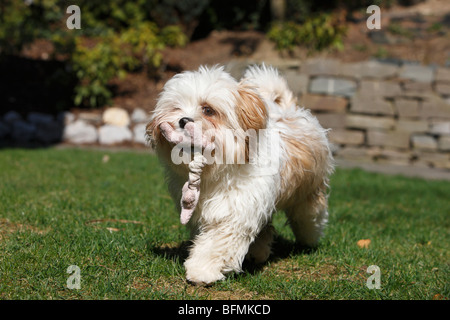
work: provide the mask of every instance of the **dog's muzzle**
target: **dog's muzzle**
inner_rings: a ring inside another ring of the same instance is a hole
[[[187,117],[184,117],[179,120],[179,124],[180,128],[184,129],[187,123],[189,122],[193,122],[195,121],[191,118]]]

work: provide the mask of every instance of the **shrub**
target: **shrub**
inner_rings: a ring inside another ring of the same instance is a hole
[[[68,64],[63,72],[72,71],[78,80],[78,84],[74,88],[74,104],[97,107],[109,102],[112,96],[111,88],[107,85],[112,79],[124,77],[128,71],[143,69],[151,74],[160,67],[162,60],[162,50],[167,46],[181,46],[186,44],[187,38],[178,26],[158,26],[153,22],[149,22],[151,9],[150,2],[146,0],[137,0],[132,2],[124,0],[115,0],[104,2],[80,0],[75,3],[81,8],[82,30],[68,30],[65,25],[66,11],[68,4],[66,0],[43,0],[39,1],[7,0],[0,0],[0,54],[7,55],[19,55],[24,45],[32,42],[38,38],[44,38],[50,40],[53,44],[55,49],[53,57],[63,58]]]
[[[30,42],[35,38],[36,32],[36,27],[28,22],[33,15],[32,9],[22,1],[10,1],[3,1],[0,3],[1,7],[0,18],[0,53],[5,54],[12,54],[17,52],[21,49],[23,45]]]
[[[307,19],[302,25],[291,21],[287,22],[278,22],[273,24],[268,33],[268,38],[275,42],[277,49],[291,51],[297,46],[305,46],[312,51],[320,51],[328,48],[343,49],[343,44],[342,40],[346,31],[346,27],[338,24],[331,14],[322,13],[312,18]]]
[[[112,96],[108,84],[112,79],[125,77],[127,71],[143,68],[146,72],[151,73],[160,67],[162,59],[161,51],[167,46],[181,46],[186,44],[187,39],[177,26],[169,26],[161,30],[152,22],[142,22],[136,26],[127,29],[120,33],[110,32],[106,35],[93,40],[80,37],[75,39],[75,48],[71,58],[71,65],[80,83],[75,87],[75,97],[74,101],[76,105],[84,104],[94,107],[109,103]]]
[[[117,76],[121,77],[125,76],[123,56],[120,47],[119,39],[113,34],[101,38],[96,44],[90,46],[85,39],[80,37],[75,39],[75,49],[71,57],[71,64],[74,72],[79,81],[74,90],[75,96],[74,101],[76,105],[85,104],[95,107],[109,102],[112,95],[107,86],[109,81]]]

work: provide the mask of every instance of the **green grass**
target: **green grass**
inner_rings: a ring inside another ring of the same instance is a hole
[[[0,299],[420,299],[449,298],[449,240],[450,186],[449,182],[383,176],[356,170],[338,170],[331,180],[330,221],[318,248],[314,250],[301,250],[294,245],[294,239],[282,213],[274,215],[274,223],[278,233],[272,258],[263,266],[248,266],[243,273],[232,276],[210,287],[195,287],[185,282],[182,262],[186,255],[186,243],[189,233],[179,222],[179,216],[166,190],[162,171],[155,156],[145,153],[52,149],[24,150],[0,150]],[[67,267],[77,264],[81,271],[81,290],[67,289]],[[378,265],[381,272],[381,289],[368,289],[365,282],[370,275],[366,271],[369,265]],[[359,248],[356,243],[361,239],[371,239],[370,248]],[[109,161],[103,162],[104,155],[109,155]]]

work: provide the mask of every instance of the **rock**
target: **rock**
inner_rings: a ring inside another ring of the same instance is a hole
[[[383,146],[396,148],[407,149],[409,148],[410,141],[409,140],[409,133],[404,132],[395,130],[389,131],[368,130],[367,135],[367,141],[369,146]]]
[[[352,97],[355,94],[357,87],[356,81],[339,78],[327,77],[321,76],[316,78],[311,81],[309,90],[311,93],[315,93],[332,95],[348,97]]]
[[[434,79],[434,73],[433,68],[425,66],[417,65],[404,65],[400,70],[399,77],[403,79],[407,79],[419,82],[426,83],[431,83]]]
[[[318,113],[318,114],[314,114],[319,121],[320,125],[324,128],[326,129],[330,128],[337,129],[341,129],[345,128],[346,113]]]
[[[381,98],[382,97],[364,95],[359,93],[352,97],[350,110],[355,113],[374,114],[394,116],[395,114],[394,109],[391,103]]]
[[[427,93],[431,93],[432,91],[432,86],[430,81],[430,83],[426,82],[418,82],[412,81],[408,81],[403,84],[404,91],[410,91]]]
[[[422,151],[418,151],[416,152],[416,156],[418,159],[417,163],[420,163],[437,168],[450,169],[450,160],[448,154],[444,154],[430,151],[429,150],[426,150]]]
[[[92,125],[88,124],[83,120],[77,120],[74,122],[69,124],[64,128],[63,133],[63,140],[69,142],[78,144],[91,143],[95,143],[98,138],[97,129]]]
[[[339,158],[353,160],[359,160],[370,161],[372,157],[368,154],[368,150],[364,148],[361,148],[349,146],[350,147],[344,147],[338,150],[337,153],[337,157]]]
[[[2,139],[6,137],[10,132],[10,130],[9,126],[8,126],[1,121],[0,122],[0,139]]]
[[[450,95],[450,82],[448,83],[441,82],[437,82],[435,86],[435,88],[436,92],[442,95]]]
[[[377,158],[382,159],[386,159],[398,161],[403,163],[407,163],[410,161],[411,157],[411,153],[409,152],[401,152],[397,150],[387,149],[381,149],[376,156]]]
[[[412,99],[416,99],[425,100],[434,99],[436,95],[435,94],[434,92],[430,91],[417,91],[411,90],[413,91],[408,91],[404,90],[400,95],[399,93],[398,98]]]
[[[437,68],[436,73],[435,79],[437,82],[441,81],[445,81],[450,82],[450,68]]]
[[[146,135],[146,125],[145,123],[142,123],[135,125],[133,129],[133,141],[139,143],[143,144],[147,144]]]
[[[55,142],[60,141],[62,137],[62,125],[56,121],[54,119],[53,115],[43,113],[35,112],[30,112],[27,117],[28,122],[34,125],[36,129],[34,139],[47,144]]]
[[[150,116],[142,109],[139,108],[135,109],[134,109],[131,115],[131,121],[134,123],[138,123],[149,122],[149,121]]]
[[[450,105],[445,102],[447,101],[435,96],[423,101],[419,113],[420,117],[424,119],[437,118],[446,119],[450,119]]]
[[[416,120],[409,120],[401,119],[397,121],[396,130],[413,133],[424,133],[428,131],[428,122],[424,121]]]
[[[28,142],[32,140],[33,140],[36,130],[36,126],[25,121],[21,120],[17,120],[12,123],[11,136],[13,140],[20,142]]]
[[[437,142],[433,137],[426,135],[416,135],[412,136],[412,144],[414,149],[429,150],[436,150],[437,148]]]
[[[109,125],[116,126],[124,127],[129,125],[130,123],[130,118],[127,111],[121,108],[116,107],[112,107],[105,110],[103,114],[102,119],[104,123]]]
[[[370,60],[371,61],[366,61],[354,63],[344,64],[341,72],[343,76],[344,75],[352,76],[359,78],[367,78],[380,79],[391,78],[397,76],[399,70],[398,66],[393,64],[387,63],[383,63],[378,61]]]
[[[396,100],[395,98],[395,107],[400,118],[414,118],[419,117],[419,108],[420,110],[419,101],[414,99],[397,98]]]
[[[101,114],[85,112],[82,112],[78,114],[78,120],[82,120],[89,124],[98,125],[102,123],[102,116]]]
[[[75,116],[73,113],[66,111],[62,111],[64,112],[61,112],[57,115],[56,120],[60,123],[64,125],[67,125],[71,123],[75,120]]]
[[[379,98],[381,97],[386,98],[392,98],[400,94],[402,91],[399,83],[391,81],[367,80],[362,80],[360,83],[360,88],[358,94],[366,96],[374,97]]]
[[[35,125],[42,124],[49,124],[53,122],[54,121],[54,117],[52,115],[48,114],[41,113],[37,112],[30,112],[27,117],[27,121]]]
[[[309,59],[305,61],[305,62],[301,67],[301,73],[313,76],[322,75],[340,75],[341,64],[339,60],[334,59],[312,58],[314,59]]]
[[[444,151],[450,151],[450,136],[440,136],[438,140],[438,149]]]
[[[288,86],[292,91],[294,95],[294,96],[298,96],[302,95],[306,93],[308,89],[308,84],[309,78],[307,75],[292,71],[288,71],[284,73],[284,77],[287,82]]]
[[[109,145],[121,143],[132,140],[132,133],[127,127],[123,126],[118,126],[107,124],[99,128],[99,143],[102,144]]]
[[[357,115],[353,115],[349,114],[346,118],[346,127],[350,128],[363,129],[384,129],[386,130],[393,129],[395,125],[395,120],[390,117],[379,117],[373,116]]]
[[[311,94],[306,94],[300,98],[300,105],[304,107],[313,111],[327,111],[340,113],[339,112],[345,113],[348,104],[348,100],[344,98],[336,96],[327,96]]]
[[[339,130],[332,130],[329,134],[329,138],[331,142],[336,144],[353,145],[360,145],[364,143],[365,137],[364,133],[362,131],[350,130],[341,130],[337,129]]]
[[[13,110],[11,110],[4,114],[3,119],[5,123],[11,123],[15,121],[22,120],[22,116],[17,112]]]
[[[450,135],[450,121],[437,121],[433,120],[430,125],[430,133],[440,135]]]
[[[62,140],[63,128],[63,126],[59,123],[55,121],[50,121],[52,122],[43,122],[36,124],[36,130],[35,137],[37,140],[47,144],[57,142]]]

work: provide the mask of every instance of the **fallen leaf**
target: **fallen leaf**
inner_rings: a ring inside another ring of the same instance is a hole
[[[368,248],[371,242],[371,240],[369,239],[362,239],[357,242],[357,246],[361,248]]]
[[[104,163],[107,163],[110,159],[109,155],[104,155],[102,159],[103,164]]]

